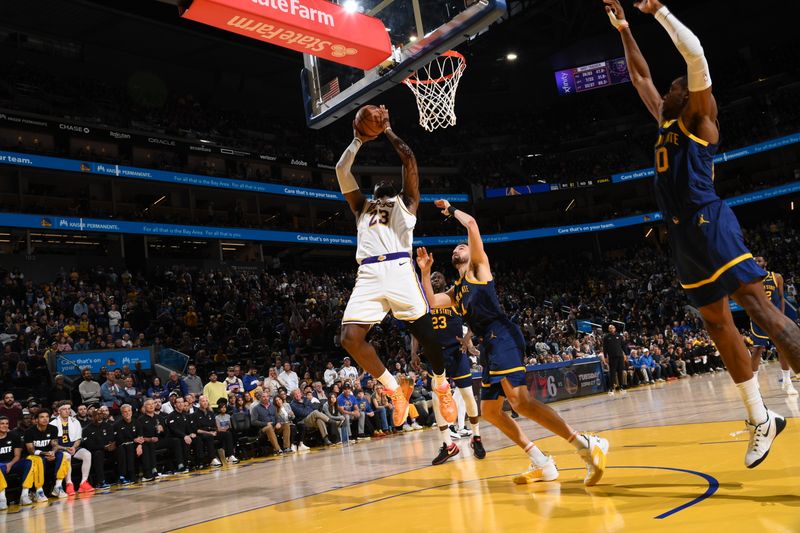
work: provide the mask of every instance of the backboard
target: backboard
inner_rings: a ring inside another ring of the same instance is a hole
[[[393,50],[392,56],[376,68],[366,71],[349,67],[306,54],[304,54],[304,67],[301,78],[308,127],[318,129],[330,124],[370,101],[375,96],[399,84],[416,70],[427,64],[436,56],[479,34],[506,13],[506,0],[357,0],[359,11],[382,20],[389,34]]]

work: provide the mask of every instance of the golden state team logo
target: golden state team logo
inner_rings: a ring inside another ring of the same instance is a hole
[[[40,226],[44,228],[49,228],[53,226],[53,224],[51,220],[43,217],[40,221]]]
[[[706,224],[710,224],[710,222],[705,219],[703,214],[701,214],[698,220],[698,227],[699,227]]]

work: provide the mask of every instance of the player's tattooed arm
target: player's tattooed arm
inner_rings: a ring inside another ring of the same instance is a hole
[[[390,125],[388,112],[385,108],[381,107],[382,112],[385,113],[385,135],[392,145],[402,161],[403,169],[403,181],[402,196],[410,212],[416,214],[420,199],[419,178],[417,161],[414,153],[408,144],[393,132]]]

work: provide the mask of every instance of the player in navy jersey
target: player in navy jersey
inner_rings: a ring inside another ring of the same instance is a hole
[[[641,12],[653,15],[668,33],[687,64],[687,75],[674,80],[663,98],[653,83],[649,68],[634,38],[619,0],[603,0],[610,22],[620,33],[632,82],[642,100],[659,125],[659,134],[655,149],[656,180],[655,187],[656,200],[667,224],[671,249],[679,280],[691,303],[699,309],[706,327],[740,393],[748,414],[747,427],[750,437],[744,464],[749,468],[756,467],[765,459],[775,438],[786,425],[784,417],[766,409],[751,367],[751,359],[733,320],[728,301],[730,296],[744,308],[753,321],[761,326],[796,371],[800,371],[800,329],[767,299],[761,282],[767,273],[758,266],[745,244],[738,221],[729,206],[717,196],[714,185],[714,157],[720,141],[716,106],[708,64],[700,40],[658,0],[644,0],[633,3]]]
[[[785,300],[784,291],[784,281],[781,274],[771,271],[767,274],[762,283],[766,296],[775,307],[791,318],[787,312],[789,305]],[[772,344],[767,333],[751,320],[750,335],[753,342],[752,353],[752,368],[755,376],[758,377],[758,371],[764,351],[773,345]],[[791,381],[791,371],[783,355],[778,350],[779,362],[781,367],[782,381],[782,391],[791,396],[799,395]],[[763,256],[758,256],[754,259],[760,267],[767,270],[767,263]]]
[[[472,375],[470,361],[466,351],[472,349],[470,332],[465,333],[463,319],[454,307],[431,308],[432,319],[435,336],[442,349],[446,373],[453,381],[464,402],[472,433],[470,445],[476,458],[481,459],[485,458],[486,453],[481,441],[479,422],[479,413],[472,387]],[[441,433],[443,444],[438,454],[432,461],[433,465],[442,464],[459,453],[459,448],[452,440],[448,423],[440,414],[438,408],[433,410]],[[431,276],[431,283],[434,293],[444,293],[447,289],[445,276],[439,272],[434,272]],[[416,338],[412,337],[412,346],[411,351],[412,365],[421,371]],[[433,401],[437,403],[437,398],[434,394]]]
[[[423,286],[432,308],[455,308],[465,320],[473,332],[482,339],[482,355],[481,414],[526,452],[531,462],[529,469],[512,480],[519,484],[541,481],[552,481],[558,478],[558,471],[552,457],[544,455],[526,435],[516,421],[504,414],[502,406],[506,397],[513,409],[571,443],[588,466],[584,484],[593,487],[601,478],[605,470],[608,442],[594,435],[576,432],[550,407],[532,397],[526,383],[525,342],[521,329],[506,316],[498,299],[488,257],[485,251],[477,223],[473,217],[462,211],[452,208],[447,200],[439,200],[435,203],[447,217],[455,217],[468,231],[468,242],[460,244],[452,252],[452,264],[458,270],[459,278],[452,288],[443,293],[435,293],[431,281],[432,256],[423,248],[417,249],[417,262],[422,274]]]

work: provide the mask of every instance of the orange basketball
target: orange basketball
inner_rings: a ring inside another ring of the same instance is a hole
[[[368,137],[375,137],[383,133],[384,129],[379,107],[372,105],[365,105],[358,110],[355,119],[355,127],[358,132]]]

